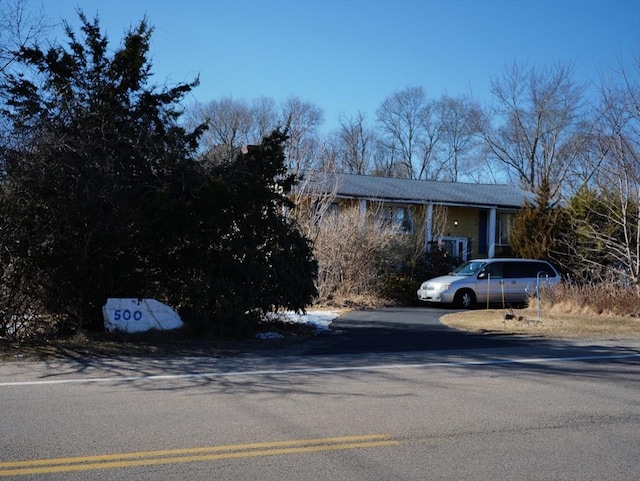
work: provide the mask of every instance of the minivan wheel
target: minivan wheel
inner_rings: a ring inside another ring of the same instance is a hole
[[[461,308],[468,309],[472,308],[475,304],[476,300],[474,292],[468,289],[464,289],[457,292],[454,298],[454,302],[455,306]]]

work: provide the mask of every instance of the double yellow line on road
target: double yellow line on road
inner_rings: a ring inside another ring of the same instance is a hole
[[[0,477],[93,470],[182,463],[228,459],[306,453],[325,451],[394,446],[400,443],[387,435],[375,434],[373,435],[336,437],[243,444],[180,449],[108,454],[102,455],[4,462],[0,462]]]

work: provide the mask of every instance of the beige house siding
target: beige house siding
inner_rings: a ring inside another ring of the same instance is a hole
[[[497,244],[497,231],[494,235],[495,243],[491,246],[487,230],[481,229],[481,211],[485,211],[484,216],[489,217],[488,209],[482,209],[475,207],[446,206],[446,215],[439,218],[434,230],[432,230],[429,237],[427,231],[427,206],[419,204],[404,204],[396,202],[372,201],[367,201],[355,199],[337,199],[333,201],[338,207],[333,212],[340,216],[340,210],[352,208],[359,209],[363,232],[373,228],[381,228],[380,223],[381,211],[388,207],[401,208],[406,208],[410,214],[411,228],[408,232],[398,228],[395,233],[399,238],[399,244],[410,244],[424,251],[430,241],[438,243],[441,247],[451,250],[450,254],[465,260],[473,258],[492,257],[504,257],[511,256],[512,252],[508,245]],[[506,213],[515,214],[516,210],[496,210],[496,217]],[[435,205],[435,210],[443,206]]]
[[[488,257],[504,257],[512,255],[512,250],[500,240],[506,238],[508,223],[502,221],[503,216],[513,215],[521,209],[527,194],[517,189],[502,185],[475,185],[401,179],[378,178],[348,174],[322,174],[321,181],[316,182],[322,189],[322,200],[339,206],[336,212],[351,207],[359,209],[362,228],[364,232],[382,219],[387,224],[394,220],[401,224],[402,215],[395,216],[390,213],[393,209],[410,211],[411,229],[398,226],[399,244],[406,244],[409,238],[414,248],[419,247],[424,251],[430,242],[436,242],[456,257],[465,259]]]

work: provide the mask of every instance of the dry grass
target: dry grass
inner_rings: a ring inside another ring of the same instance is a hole
[[[502,309],[476,310],[445,315],[441,320],[444,324],[457,329],[476,332],[522,335],[565,338],[605,338],[609,339],[630,338],[640,338],[640,318],[629,316],[616,316],[608,314],[598,314],[586,307],[581,307],[564,304],[540,309],[540,315],[536,307],[518,310]]]
[[[640,292],[637,286],[622,287],[613,283],[601,283],[592,285],[578,286],[561,284],[543,292],[540,303],[535,299],[531,299],[527,309],[515,310],[507,309],[477,310],[446,315],[442,319],[443,323],[454,328],[468,331],[570,338],[605,338],[609,339],[630,338],[640,338]]]

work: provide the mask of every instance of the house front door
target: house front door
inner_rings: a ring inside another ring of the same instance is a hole
[[[465,237],[450,237],[446,236],[441,238],[441,245],[444,250],[451,256],[455,258],[459,258],[463,261],[468,261],[468,239]]]

